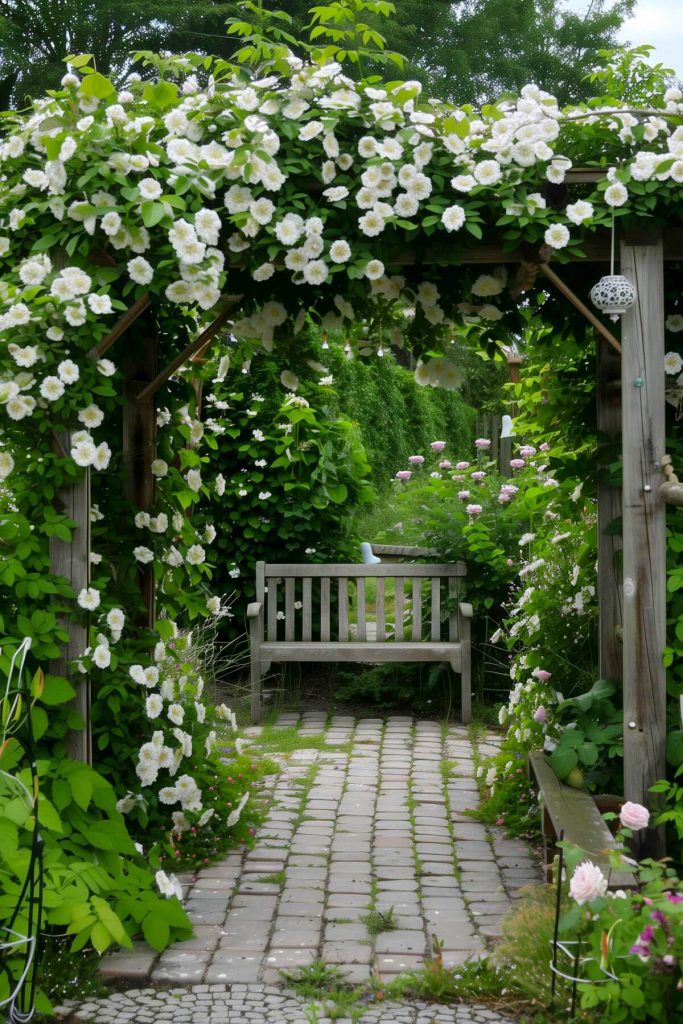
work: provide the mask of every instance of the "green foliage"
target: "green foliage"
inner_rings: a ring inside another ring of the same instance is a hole
[[[475,816],[488,824],[504,828],[508,834],[522,837],[528,840],[537,840],[540,832],[540,817],[536,795],[530,783],[526,763],[527,749],[513,737],[506,737],[498,754],[479,763],[477,770],[483,801]]]
[[[370,936],[375,936],[390,931],[396,930],[399,926],[392,906],[387,911],[372,910],[362,917],[362,919]]]
[[[437,942],[435,942],[434,957],[423,969],[399,975],[381,988],[383,997],[405,1000],[415,999],[444,1004],[460,1003],[468,999],[480,1003],[501,1002],[501,991],[505,989],[508,981],[508,974],[497,967],[487,958],[476,960],[455,968],[445,967]]]
[[[550,1002],[551,973],[548,968],[549,953],[554,931],[555,905],[555,892],[551,886],[534,885],[523,890],[521,897],[503,920],[503,939],[497,944],[492,960],[508,977],[508,982],[514,990],[526,998],[534,1008],[546,1009]],[[567,993],[559,991],[556,1003],[559,1018],[566,1021],[568,1008],[566,1004]]]
[[[155,863],[158,852],[151,850],[149,864],[139,853],[117,808],[116,794],[109,782],[87,764],[64,757],[46,756],[33,748],[36,722],[39,736],[46,713],[41,705],[46,689],[43,674],[37,671],[27,691],[21,684],[21,674],[10,678],[0,706],[2,729],[0,740],[0,924],[10,924],[19,934],[30,935],[29,910],[22,892],[30,861],[37,818],[43,845],[44,909],[44,934],[62,936],[72,953],[91,945],[100,954],[113,945],[131,946],[131,939],[141,934],[157,949],[190,934],[192,928],[179,901],[163,899],[153,888],[154,879],[150,865]],[[21,948],[3,953],[5,970],[0,977],[0,999],[5,999],[22,968]],[[12,646],[5,646],[0,662],[3,673],[8,674],[8,658],[15,654]],[[53,692],[50,696],[50,713],[69,698],[70,692],[59,697]]]
[[[338,676],[340,684],[334,693],[337,699],[346,703],[370,706],[378,712],[394,709],[410,709],[412,713],[419,713],[449,717],[459,703],[459,679],[445,662],[430,666],[418,664],[392,664],[364,667],[355,672],[339,671]]]
[[[329,4],[315,5],[310,8],[311,23],[309,29],[313,60],[323,65],[332,60],[341,61],[347,60],[353,65],[357,65],[361,76],[368,61],[380,64],[392,63],[402,70],[405,60],[400,54],[386,50],[386,40],[371,22],[372,16],[385,19],[396,13],[395,5],[385,0],[334,0]],[[320,46],[321,41],[327,44]]]

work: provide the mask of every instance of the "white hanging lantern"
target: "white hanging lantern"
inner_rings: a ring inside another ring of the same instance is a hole
[[[602,277],[593,287],[590,292],[590,298],[592,302],[602,313],[608,315],[614,323],[634,304],[637,295],[636,290],[632,283],[622,274],[615,274],[614,269],[615,241],[615,222],[612,218],[610,274]]]
[[[603,277],[592,287],[590,294],[590,298],[593,304],[603,313],[609,316],[611,320],[615,322],[632,306],[636,299],[636,289],[624,275],[618,274],[611,274]]]

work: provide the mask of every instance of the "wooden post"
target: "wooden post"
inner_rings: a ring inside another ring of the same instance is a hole
[[[125,355],[122,363],[124,375],[123,446],[124,478],[124,494],[131,501],[136,511],[152,511],[154,499],[154,480],[151,467],[155,449],[156,415],[154,393],[150,394],[141,402],[138,396],[156,376],[156,340],[154,336],[141,336],[136,332],[131,332],[127,339]],[[138,567],[138,580],[146,611],[139,624],[152,627],[155,619],[155,584],[153,564],[146,564]]]
[[[622,547],[622,536],[605,533],[606,528],[622,514],[621,490],[605,481],[609,464],[617,459],[616,445],[621,431],[621,367],[619,357],[602,336],[597,337],[597,406],[598,462],[601,475],[598,485],[598,577],[597,584],[599,615],[599,678],[621,681],[622,675],[622,648],[617,626],[621,632],[622,620],[621,572],[617,562],[618,553]]]
[[[62,489],[58,495],[58,510],[66,515],[76,523],[70,542],[65,542],[54,536],[50,538],[50,573],[68,578],[76,595],[90,584],[90,470],[86,469],[80,481],[73,486]],[[70,663],[82,655],[88,644],[88,626],[80,622],[72,622],[69,615],[59,615],[59,623],[69,634],[69,640],[63,645],[60,657],[50,661],[49,670],[51,674],[66,677],[76,687],[76,695],[68,705],[84,719],[84,729],[67,733],[66,746],[68,754],[73,758],[92,764],[92,753],[90,712],[90,681],[88,676],[73,672]],[[63,432],[57,439],[60,449],[68,454],[71,447],[71,433]]]
[[[655,805],[648,788],[665,774],[666,710],[665,672],[662,659],[666,627],[665,506],[657,496],[665,443],[663,246],[660,232],[655,237],[621,242],[621,272],[636,286],[638,298],[622,321],[623,562],[623,687],[624,709],[624,792],[628,800]],[[649,830],[643,841],[643,852],[655,857],[664,854],[664,833],[662,828]]]

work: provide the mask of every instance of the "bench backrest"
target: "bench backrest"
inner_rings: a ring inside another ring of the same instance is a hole
[[[425,640],[459,642],[458,604],[466,569],[464,563],[444,564],[283,564],[258,562],[256,566],[256,599],[264,605],[265,637],[266,641],[361,641],[390,642],[394,640],[419,642]],[[374,591],[374,613],[368,614],[368,596],[365,585],[371,580]],[[387,601],[394,604],[387,617]]]

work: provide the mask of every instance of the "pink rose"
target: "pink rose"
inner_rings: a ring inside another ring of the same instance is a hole
[[[460,461],[456,464],[456,468],[459,470],[465,470],[469,468],[470,464],[469,462],[465,461]]]
[[[481,514],[483,510],[482,506],[478,504],[468,504],[466,507],[466,511],[469,516],[475,516]]]
[[[533,719],[537,722],[542,723],[547,720],[547,713],[545,707],[542,705],[540,705],[533,714]]]
[[[403,482],[409,481],[412,475],[411,471],[407,470],[401,470],[396,473],[396,479]]]
[[[637,803],[631,802],[625,802],[621,808],[620,813],[620,821],[622,826],[635,831],[647,828],[650,820],[650,813],[647,808]]]
[[[569,891],[572,898],[580,905],[605,895],[607,891],[607,880],[600,869],[589,860],[585,860],[577,866],[570,882]]]
[[[485,450],[491,447],[491,440],[484,438],[479,438],[475,440],[475,447],[480,450]]]
[[[442,452],[446,446],[446,441],[435,441],[430,444],[432,450],[438,453]]]
[[[424,462],[424,456],[420,455],[411,455],[408,459],[409,463],[416,465],[422,465]]]

